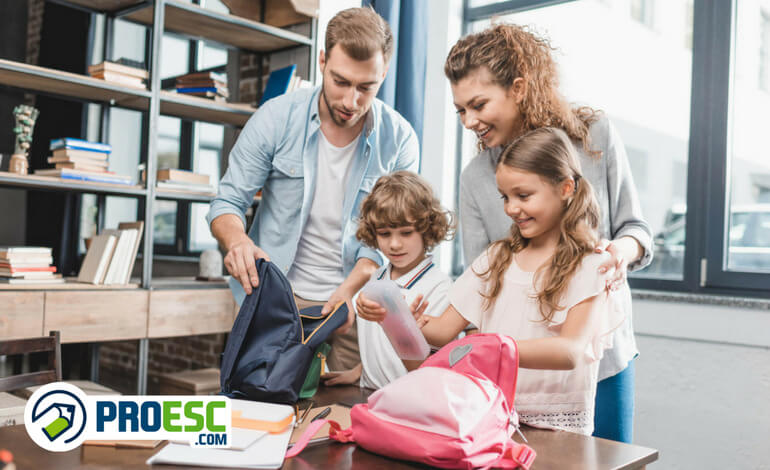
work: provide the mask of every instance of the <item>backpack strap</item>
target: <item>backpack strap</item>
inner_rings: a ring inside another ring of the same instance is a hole
[[[524,444],[519,444],[510,439],[505,450],[497,460],[489,464],[486,468],[520,469],[528,470],[534,461],[537,453],[530,447]]]
[[[321,419],[313,422],[307,427],[301,436],[286,454],[284,458],[291,458],[297,455],[304,449],[315,434],[327,423],[330,425],[329,436],[332,439],[342,443],[351,442],[355,442],[353,437],[352,428],[342,430],[340,425],[336,421]]]

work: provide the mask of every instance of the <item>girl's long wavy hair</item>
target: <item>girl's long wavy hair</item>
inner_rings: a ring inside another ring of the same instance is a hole
[[[558,188],[565,181],[574,180],[575,188],[572,196],[565,201],[559,227],[560,235],[556,250],[549,262],[541,266],[535,273],[536,296],[543,319],[549,322],[555,312],[562,309],[559,303],[567,288],[568,284],[581,262],[584,256],[592,252],[598,241],[599,208],[590,183],[582,177],[580,164],[573,145],[565,132],[556,128],[539,128],[523,135],[507,147],[498,159],[497,168],[504,166],[536,174],[544,180]],[[480,294],[485,298],[484,307],[491,308],[502,289],[504,275],[513,260],[513,256],[528,245],[529,240],[521,235],[518,226],[514,223],[511,227],[509,236],[492,244],[489,248],[489,268],[484,272],[476,274],[486,281],[487,291]]]
[[[602,154],[590,148],[589,126],[598,119],[598,111],[586,106],[571,107],[558,91],[558,76],[556,64],[551,54],[554,49],[547,39],[537,36],[526,27],[512,24],[498,24],[478,33],[468,35],[460,39],[449,52],[444,67],[446,77],[454,84],[481,68],[486,68],[493,77],[494,83],[507,90],[512,87],[515,79],[523,78],[526,84],[525,96],[519,105],[524,132],[543,127],[556,127],[562,129],[573,139],[579,141],[587,154],[597,158]],[[480,149],[485,148],[483,142],[479,141]]]

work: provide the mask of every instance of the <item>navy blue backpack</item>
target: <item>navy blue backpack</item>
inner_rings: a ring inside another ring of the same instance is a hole
[[[298,310],[290,284],[279,268],[270,262],[258,258],[256,265],[260,283],[244,300],[235,321],[224,350],[220,376],[222,393],[230,397],[277,403],[292,404],[296,403],[316,350],[332,333],[346,322],[348,314],[347,304],[342,303],[326,317],[321,316],[321,306]]]

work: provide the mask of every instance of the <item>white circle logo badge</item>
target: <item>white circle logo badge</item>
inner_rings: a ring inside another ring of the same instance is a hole
[[[80,446],[85,439],[85,433],[87,418],[85,405],[87,396],[76,386],[62,382],[56,382],[44,385],[34,392],[27,402],[25,410],[25,426],[28,434],[36,444],[47,450],[55,452],[65,452]]]

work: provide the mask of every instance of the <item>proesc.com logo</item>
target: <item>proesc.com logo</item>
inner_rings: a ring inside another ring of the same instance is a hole
[[[228,448],[231,443],[232,408],[229,398],[220,396],[88,396],[74,385],[61,382],[41,386],[28,400],[25,410],[25,428],[35,443],[49,451],[62,452],[74,449],[87,440],[176,440],[187,441],[193,446],[216,448]]]
[[[58,452],[68,451],[77,447],[86,439],[85,431],[87,422],[86,403],[86,396],[78,387],[62,382],[41,386],[30,398],[25,409],[24,421],[27,432],[34,442],[46,450]]]

